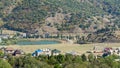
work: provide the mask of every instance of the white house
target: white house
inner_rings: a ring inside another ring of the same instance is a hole
[[[43,51],[43,55],[47,55],[51,56],[51,49],[47,48],[43,49],[40,49]]]

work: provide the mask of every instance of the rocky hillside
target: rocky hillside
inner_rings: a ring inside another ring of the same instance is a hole
[[[74,32],[72,33],[81,32],[94,32],[101,29],[106,28],[110,29],[111,30],[116,30],[120,28],[120,4],[120,0],[0,0],[0,26],[8,29],[15,30],[23,32],[35,33],[38,32],[42,33],[46,32],[55,33],[63,31],[68,32]],[[75,30],[75,31],[72,30],[76,29]]]

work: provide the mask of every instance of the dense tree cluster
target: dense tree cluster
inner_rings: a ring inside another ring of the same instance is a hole
[[[37,68],[118,68],[120,67],[119,63],[120,63],[119,61],[116,61],[114,60],[119,58],[119,57],[115,55],[108,56],[103,58],[97,58],[92,54],[90,54],[87,56],[84,54],[80,56],[74,56],[70,54],[65,54],[67,55],[50,56],[41,55],[37,57],[33,57],[29,55],[27,55],[19,57],[13,57],[9,55],[8,55],[6,60],[4,60],[0,59],[0,68],[13,68],[11,67],[16,68],[34,68],[32,67]]]

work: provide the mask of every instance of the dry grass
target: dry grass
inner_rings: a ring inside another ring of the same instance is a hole
[[[82,54],[89,50],[92,50],[94,46],[108,47],[120,47],[120,43],[101,43],[87,44],[82,45],[76,44],[67,44],[69,43],[65,44],[63,43],[61,44],[47,45],[29,45],[21,46],[15,45],[11,45],[8,47],[12,47],[16,49],[21,49],[27,53],[31,53],[35,51],[36,49],[47,48],[53,49],[57,49],[61,50],[63,54],[70,51],[75,51],[79,53],[80,54]]]

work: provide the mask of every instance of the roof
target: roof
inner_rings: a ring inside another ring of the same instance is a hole
[[[62,51],[55,49],[51,51],[55,53],[60,53]]]
[[[47,48],[43,49],[40,50],[44,51],[51,51],[51,49]]]
[[[7,47],[5,50],[10,51],[15,49],[11,47]]]
[[[106,48],[103,50],[111,50],[113,48]]]
[[[43,52],[43,51],[39,49],[34,52]]]
[[[15,50],[15,52],[13,53],[17,54],[21,54],[22,51],[20,50]]]

